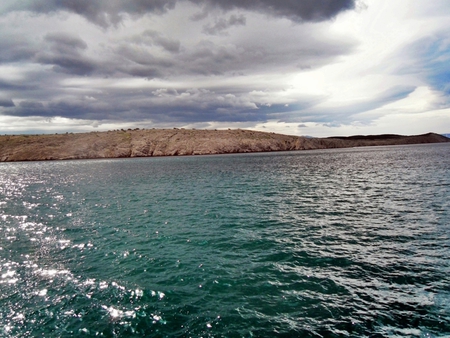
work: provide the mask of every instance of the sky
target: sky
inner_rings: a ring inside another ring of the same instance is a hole
[[[135,128],[181,128],[214,129],[239,128],[318,137],[393,133],[407,135],[431,132],[450,133],[450,0],[174,0],[2,0],[0,4],[0,134],[83,132]]]

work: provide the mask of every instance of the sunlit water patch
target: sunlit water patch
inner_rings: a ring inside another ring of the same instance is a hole
[[[450,335],[450,201],[450,147],[445,144],[259,154],[114,160],[68,161],[0,164],[0,337],[64,337],[68,336],[143,337],[438,337]]]

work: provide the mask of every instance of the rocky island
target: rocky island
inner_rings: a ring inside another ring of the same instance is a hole
[[[389,134],[383,135],[341,137],[315,138],[287,135],[247,130],[194,130],[173,128],[175,129],[138,129],[118,130],[103,132],[27,135],[8,135],[0,136],[0,162],[55,160],[140,157],[159,156],[194,155],[260,152],[338,148],[368,146],[395,145],[450,142],[449,138],[434,133],[412,136],[393,135]]]

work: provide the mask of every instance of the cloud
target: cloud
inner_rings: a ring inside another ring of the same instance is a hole
[[[339,104],[328,105],[326,98],[319,99],[316,101],[312,101],[312,105],[306,106],[307,105],[290,107],[276,116],[280,121],[285,122],[294,123],[299,120],[317,123],[321,123],[323,126],[332,127],[355,123],[362,124],[370,124],[374,119],[378,118],[380,114],[375,113],[376,110],[389,104],[403,99],[415,91],[417,87],[411,86],[394,86],[374,95],[370,98],[355,100],[349,103],[338,105]],[[372,112],[369,114],[366,112]]]
[[[54,70],[57,72],[80,75],[86,75],[92,73],[96,67],[95,63],[82,55],[83,51],[87,49],[87,44],[81,39],[72,35],[61,33],[51,33],[53,34],[48,34],[44,37],[43,46],[39,52],[37,52],[35,57],[37,62],[46,65],[52,65]]]
[[[87,46],[86,42],[79,38],[72,35],[61,33],[48,33],[44,38],[45,42],[51,43],[51,48],[61,53],[66,54],[77,52],[80,50],[86,50]]]
[[[110,59],[106,61],[111,64],[107,66],[103,65],[101,71],[109,76],[122,75],[129,75],[137,77],[143,77],[148,79],[160,77],[164,77],[167,71],[167,69],[173,66],[173,61],[163,57],[156,57],[151,53],[151,49],[143,46],[123,43],[115,48],[113,48],[114,56]]]
[[[132,41],[137,44],[141,44],[149,46],[158,46],[163,48],[167,52],[174,53],[178,53],[180,50],[180,46],[181,44],[179,40],[166,37],[159,32],[152,30],[146,30],[141,33],[131,38]]]
[[[214,24],[215,25],[208,24],[203,26],[203,32],[210,35],[215,35],[221,33],[227,29],[233,26],[245,26],[246,22],[246,20],[245,16],[241,14],[242,15],[236,16],[238,15],[231,15],[227,20],[223,18],[218,19]]]
[[[135,0],[131,2],[123,0],[100,0],[96,1],[86,0],[79,0],[75,1],[69,0],[24,0],[19,2],[12,0],[5,0],[5,4],[3,4],[3,12],[22,11],[28,11],[43,14],[50,14],[60,12],[68,12],[77,14],[84,17],[89,21],[94,23],[102,27],[116,26],[124,20],[124,15],[127,14],[138,17],[150,13],[159,15],[164,13],[169,10],[174,8],[176,0]]]
[[[301,69],[310,69],[321,65],[340,54],[348,52],[351,47],[348,41],[335,41],[324,39],[324,35],[313,27],[291,27],[291,39],[282,32],[289,27],[289,23],[274,21],[266,26],[274,32],[261,40],[255,38],[265,27],[261,27],[253,16],[250,29],[251,35],[247,34],[238,39],[233,36],[227,44],[216,40],[213,36],[223,34],[232,27],[243,27],[247,25],[247,17],[241,13],[233,13],[227,17],[216,16],[213,24],[198,24],[199,30],[212,38],[203,38],[199,35],[188,43],[183,43],[174,34],[168,35],[174,27],[168,26],[164,32],[153,27],[133,34],[114,37],[107,31],[98,31],[96,40],[82,33],[84,28],[77,30],[77,34],[67,25],[56,34],[49,25],[47,32],[41,31],[42,36],[31,37],[37,31],[29,31],[25,26],[12,31],[28,38],[17,41],[0,40],[5,52],[0,54],[6,62],[22,60],[52,67],[53,72],[82,76],[91,75],[113,77],[128,75],[150,79],[164,78],[194,74],[205,76],[242,73],[251,74],[261,68],[275,70],[290,67],[293,61]],[[93,2],[89,1],[25,1],[18,3],[7,0],[2,12],[28,11],[48,15],[61,12],[75,13],[102,27],[116,25],[126,19],[127,15],[134,15],[141,18],[147,13],[167,13],[175,8],[175,1],[136,1],[132,3],[118,0]],[[257,1],[244,7],[235,2],[226,6],[213,2],[204,1],[196,3],[209,8],[219,7],[225,10],[239,9],[260,11],[264,7],[270,12],[277,13],[276,8],[286,8],[283,4]],[[303,9],[305,13],[311,10],[320,11],[322,6],[329,8],[329,4],[322,3],[316,6],[309,5]],[[43,25],[39,17],[29,17],[21,15],[20,20],[36,21],[35,25]],[[179,0],[186,7],[192,12],[196,10],[191,1]],[[59,25],[65,25],[66,17],[51,17]],[[296,37],[303,44],[291,44],[292,37]],[[148,25],[149,21],[142,19],[142,25]],[[169,14],[165,22],[173,22]],[[128,29],[120,29],[125,33]]]
[[[404,54],[411,55],[414,57],[408,59],[407,66],[401,65],[397,71],[401,74],[416,74],[434,89],[440,91],[446,95],[450,95],[450,40],[445,33],[434,36],[423,38],[416,41],[405,48]]]
[[[34,43],[23,37],[18,34],[14,34],[2,36],[0,40],[0,63],[16,62],[29,59],[33,57],[38,50],[38,46],[34,45]]]
[[[232,10],[236,9],[261,12],[273,16],[280,17],[284,17],[297,22],[310,21],[320,21],[329,19],[335,16],[342,11],[355,8],[355,0],[323,0],[319,1],[315,0],[290,1],[268,0],[248,0],[250,1],[234,0],[225,1],[219,0],[190,0],[193,2],[207,7],[219,8],[223,10]]]
[[[417,88],[413,86],[394,86],[383,91],[375,95],[368,99],[362,100],[356,100],[349,104],[341,106],[333,106],[333,108],[328,111],[324,111],[324,116],[333,116],[334,118],[338,117],[342,121],[344,117],[351,118],[355,115],[376,109],[383,106],[388,104],[402,99],[406,97],[414,91]]]
[[[0,106],[3,107],[13,107],[15,106],[12,100],[11,99],[1,98],[0,96]]]
[[[0,5],[0,114],[1,121],[33,121],[38,118],[70,122],[77,131],[81,122],[89,128],[123,124],[170,126],[240,126],[281,130],[289,126],[291,131],[300,133],[307,125],[310,135],[327,124],[327,132],[366,127],[389,120],[386,116],[416,115],[432,111],[430,116],[450,106],[449,53],[447,1],[439,0],[429,4],[418,0],[399,0],[395,2],[384,0],[315,0],[293,1],[258,0],[225,1],[211,0],[140,0],[136,1],[110,0],[87,1],[51,0],[20,1],[4,0]],[[20,122],[21,129],[27,123]]]
[[[355,0],[320,0],[285,1],[273,0],[251,0],[247,1],[235,0],[224,1],[218,0],[136,0],[132,1],[120,0],[100,0],[96,1],[86,0],[24,0],[20,1],[4,0],[4,4],[0,8],[4,13],[19,11],[27,11],[42,14],[51,14],[61,12],[75,13],[100,26],[105,28],[119,25],[127,15],[134,17],[138,17],[148,14],[160,15],[174,9],[177,3],[189,2],[204,7],[203,11],[193,16],[196,20],[206,17],[208,10],[216,8],[226,11],[237,9],[239,10],[254,11],[277,17],[284,17],[296,22],[313,21],[323,21],[334,17],[341,12],[355,8]],[[242,17],[231,17],[228,22],[219,19],[216,29],[220,29],[224,25],[242,24]],[[214,27],[205,27],[206,31],[210,28],[214,30]]]

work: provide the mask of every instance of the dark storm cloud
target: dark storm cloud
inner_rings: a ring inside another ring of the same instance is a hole
[[[22,36],[15,34],[9,34],[5,36],[2,36],[0,40],[0,63],[17,62],[22,60],[26,60],[32,58],[38,49],[36,45],[32,41],[28,41],[27,39]]]
[[[174,64],[174,60],[170,58],[158,56],[154,56],[150,51],[153,49],[131,43],[123,43],[114,49],[113,48],[114,56],[109,62],[109,64],[104,64],[99,72],[109,76],[120,76],[127,75],[135,77],[140,77],[149,79],[154,78],[162,78],[169,75]]]
[[[5,91],[20,91],[33,90],[37,88],[36,84],[27,83],[25,84],[20,81],[5,81],[0,79],[0,90]]]
[[[37,116],[44,117],[54,117],[59,116],[67,118],[82,119],[106,119],[110,118],[117,119],[120,117],[113,115],[119,113],[112,103],[116,103],[114,98],[110,98],[109,102],[89,102],[85,96],[75,96],[70,98],[50,100],[51,101],[43,103],[36,99],[34,100],[28,100],[20,102],[18,106],[14,108],[6,108],[3,114],[12,116],[27,117]],[[121,104],[118,100],[117,104]]]
[[[147,30],[143,32],[143,36],[151,38],[154,45],[159,46],[163,48],[168,52],[174,53],[178,53],[180,50],[180,41],[178,40],[169,38],[162,35],[158,32],[150,30]]]
[[[0,96],[0,107],[13,107],[15,106],[12,100],[11,99],[1,98]]]
[[[37,59],[38,62],[43,64],[52,65],[55,72],[59,72],[76,75],[86,75],[92,73],[95,68],[94,64],[90,61],[86,60],[79,56],[61,55],[55,55],[40,53]]]
[[[225,10],[242,9],[260,12],[275,16],[279,16],[288,18],[294,21],[320,21],[329,19],[335,16],[340,12],[346,10],[353,9],[355,5],[355,0],[289,0],[285,1],[275,0],[229,0],[225,1],[221,0],[189,0],[192,2],[209,7],[217,7]]]
[[[23,66],[24,69],[22,74],[15,78],[13,77],[9,79],[1,79],[1,72],[0,75],[0,97],[6,97],[14,99],[17,98],[21,100],[28,98],[33,99],[37,98],[40,100],[46,100],[53,95],[58,95],[63,92],[64,89],[58,83],[67,76],[66,74],[51,72],[53,71],[42,71],[41,66],[29,65],[24,66],[22,62],[12,66],[18,66],[20,71]],[[10,65],[6,65],[7,69]]]
[[[41,102],[32,100],[21,101],[15,108],[8,107],[3,113],[4,115],[25,117],[32,116],[36,116],[49,117],[54,116],[51,111],[46,108]]]
[[[53,49],[61,53],[67,54],[77,52],[80,50],[86,50],[87,46],[86,42],[79,38],[68,34],[60,33],[54,33],[48,34],[43,39],[51,44]]]
[[[36,55],[36,62],[47,65],[53,65],[53,71],[77,75],[86,75],[92,73],[96,67],[95,62],[82,55],[83,51],[87,49],[87,44],[80,38],[66,34],[58,33],[45,35],[40,51]]]
[[[142,16],[148,13],[162,14],[174,8],[177,0],[131,1],[107,0],[52,0],[16,1],[6,0],[10,5],[7,11],[29,11],[41,14],[53,14],[58,12],[75,13],[104,29],[92,26],[93,36],[85,35],[87,30],[77,31],[76,27],[62,26],[63,30],[48,34],[49,28],[43,26],[42,31],[26,31],[28,40],[18,34],[0,39],[0,63],[19,62],[20,76],[0,79],[0,88],[5,94],[5,100],[0,100],[1,114],[24,117],[32,116],[53,117],[58,116],[75,119],[129,121],[151,120],[156,123],[172,122],[185,123],[212,121],[261,121],[288,116],[291,112],[308,108],[317,102],[308,98],[298,98],[288,106],[282,103],[268,104],[265,99],[252,96],[250,92],[267,90],[267,96],[283,89],[263,78],[278,74],[283,75],[303,69],[315,69],[331,62],[341,55],[350,53],[355,46],[351,41],[329,38],[313,24],[305,28],[282,20],[272,20],[273,27],[282,28],[262,37],[258,23],[250,29],[248,35],[228,36],[247,25],[247,15],[235,11],[244,10],[288,18],[296,22],[324,20],[352,7],[353,1],[334,0],[276,1],[262,0],[248,1],[180,0],[206,13],[215,12],[209,17],[210,23],[192,23],[198,35],[181,41],[171,35],[175,31],[158,25],[143,27],[141,32],[119,25],[126,15]],[[139,79],[129,78],[162,79],[177,88],[150,88]],[[261,79],[243,80],[246,75],[254,76],[263,75]],[[21,68],[22,62],[30,68]],[[141,83],[129,90],[135,83]],[[206,19],[207,15],[196,19]]]
[[[19,107],[26,109],[40,109],[44,108],[44,106],[41,102],[29,101],[22,101],[21,103],[20,101]]]
[[[175,7],[177,0],[135,0],[131,1],[117,0],[76,0],[24,0],[18,1],[6,0],[5,11],[28,11],[47,14],[62,11],[75,13],[100,26],[105,27],[119,24],[123,19],[124,14],[135,16],[141,16],[148,13],[162,14]],[[203,17],[208,8],[219,8],[223,10],[230,10],[237,9],[262,12],[271,15],[285,17],[295,21],[319,21],[326,20],[335,16],[342,11],[354,8],[355,0],[288,0],[284,1],[274,0],[178,0],[178,2],[188,1],[204,7],[203,14],[199,15],[197,19]]]
[[[180,57],[179,61],[185,66],[189,73],[203,75],[219,75],[229,71],[237,71],[243,68],[243,63],[245,63],[245,53],[243,56],[242,51],[237,50],[234,46],[223,46],[217,45],[211,41],[205,40],[199,42],[195,47],[187,51]]]
[[[174,59],[177,66],[177,72],[195,74],[208,76],[213,75],[249,75],[256,72],[275,73],[291,72],[300,70],[317,68],[330,62],[340,55],[350,53],[354,48],[353,44],[346,42],[334,42],[320,39],[308,41],[306,36],[304,45],[300,43],[290,44],[276,41],[270,41],[266,39],[247,41],[238,45],[223,45],[217,44],[210,40],[203,40]]]
[[[317,68],[333,60],[340,55],[350,53],[354,47],[353,43],[338,41],[331,41],[322,37],[318,36],[313,40],[308,41],[308,36],[300,36],[306,43],[287,44],[282,42],[276,45],[284,37],[261,40],[244,41],[240,43],[222,45],[211,40],[201,39],[198,43],[181,47],[179,40],[168,38],[158,32],[149,30],[137,35],[126,37],[117,44],[109,47],[107,57],[97,59],[93,61],[83,57],[74,52],[69,54],[84,62],[80,66],[86,66],[86,73],[95,67],[92,72],[102,76],[114,77],[129,76],[151,79],[157,78],[172,79],[181,76],[217,76],[228,75],[233,76],[250,75],[258,72],[273,73]],[[80,75],[85,69],[81,67]]]
[[[61,11],[65,11],[75,13],[84,17],[90,21],[105,28],[109,26],[119,24],[123,19],[123,14],[127,13],[132,15],[139,16],[149,13],[161,14],[174,7],[177,0],[135,0],[131,1],[117,0],[59,0],[23,0],[19,1],[5,0],[7,2],[6,6],[6,11],[29,11],[37,13],[49,14]]]
[[[175,39],[169,38],[158,32],[154,30],[144,30],[141,34],[131,37],[130,40],[132,43],[144,45],[149,46],[158,46],[163,48],[166,52],[175,53],[179,53],[181,44],[179,40]]]
[[[172,89],[168,88],[131,90],[115,89],[94,93],[95,98],[87,95],[74,95],[70,97],[42,102],[38,99],[23,101],[16,107],[7,107],[2,114],[21,117],[34,116],[48,117],[59,116],[69,118],[95,120],[101,121],[106,120],[116,120],[137,121],[150,119],[155,123],[175,122],[180,123],[187,123],[211,121],[258,121],[266,119],[272,114],[273,108],[261,104],[257,104],[248,98],[248,93],[244,90],[235,90],[233,94],[229,93],[229,89],[224,87],[214,91],[202,88],[188,88]],[[62,92],[57,91],[55,96],[59,96]]]
[[[11,107],[2,110],[2,115],[51,117],[56,116],[79,119],[128,121],[151,120],[156,123],[172,122],[187,123],[210,121],[261,121],[285,116],[288,112],[309,107],[311,103],[307,100],[289,106],[279,105],[266,105],[265,99],[252,98],[250,93],[255,90],[283,90],[267,82],[240,85],[232,81],[228,86],[214,80],[204,88],[159,88],[145,89],[145,86],[131,90],[125,88],[103,88],[93,89],[85,88],[82,93],[76,88],[60,86],[59,83],[65,79],[65,73],[78,75],[95,74],[119,79],[125,75],[150,79],[193,75],[213,77],[228,74],[233,78],[233,73],[276,72],[283,69],[290,71],[293,62],[297,63],[300,54],[307,64],[315,66],[327,63],[341,53],[350,50],[353,46],[344,44],[329,45],[326,41],[307,46],[302,44],[285,46],[279,50],[264,45],[232,46],[224,46],[205,40],[193,46],[185,47],[183,53],[167,52],[171,57],[154,56],[151,52],[159,38],[165,38],[162,34],[150,31],[130,39],[123,39],[118,45],[107,48],[110,54],[101,62],[101,56],[94,62],[87,59],[83,54],[89,47],[87,43],[76,36],[64,34],[51,34],[44,37],[41,51],[36,58],[40,62],[54,66],[54,70],[60,70],[66,73],[48,72],[40,72],[28,77],[31,85],[42,84],[33,90],[21,90],[19,97],[28,97],[17,107]],[[15,98],[18,92],[10,85],[8,95]],[[89,100],[85,97],[91,97],[96,99]],[[161,46],[164,51],[168,49]]]
[[[203,28],[203,32],[210,35],[215,35],[220,33],[233,26],[245,26],[246,22],[246,19],[244,15],[231,15],[227,20],[223,18],[219,18],[213,25],[209,24],[205,25]]]

